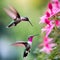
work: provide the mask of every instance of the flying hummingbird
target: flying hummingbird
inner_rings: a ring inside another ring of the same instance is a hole
[[[21,17],[20,15],[14,7],[10,6],[8,7],[10,8],[4,8],[5,11],[14,21],[7,26],[7,28],[14,26],[15,26],[19,23],[23,21],[28,21],[32,26],[32,23],[30,22],[28,17]]]
[[[32,39],[33,41],[34,36],[37,36],[38,35],[33,35],[33,36],[29,36],[28,39],[28,41],[27,42],[23,41],[21,41],[11,44],[14,46],[25,46],[25,48],[24,52],[23,57],[26,57],[30,51],[31,49],[32,43]]]

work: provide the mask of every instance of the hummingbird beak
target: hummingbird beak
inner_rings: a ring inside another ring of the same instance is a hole
[[[29,21],[28,21],[31,25],[32,26],[33,26],[31,22]]]

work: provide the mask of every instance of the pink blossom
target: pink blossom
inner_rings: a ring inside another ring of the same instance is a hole
[[[57,0],[51,0],[55,3],[52,3],[52,5],[53,9],[52,9],[54,14],[55,14],[60,11],[60,2]]]
[[[48,12],[50,15],[50,16],[54,15],[60,11],[60,2],[57,0],[50,0],[55,3],[51,3],[51,1],[48,5]]]
[[[53,8],[51,3],[50,4],[49,2],[48,7],[51,11],[52,9]]]
[[[58,0],[51,0],[53,3],[58,2],[60,1]]]
[[[45,16],[47,15],[43,16],[39,19],[41,19],[39,23],[40,25],[40,23],[44,23],[50,25],[50,20],[47,19],[49,18]],[[48,13],[47,12],[47,14],[48,14]]]
[[[39,18],[41,19],[39,23],[40,25],[40,23],[44,23],[49,24],[50,23],[48,19],[49,16],[50,18],[50,14],[48,11],[45,13],[47,14]]]
[[[49,25],[50,25],[50,20],[46,19],[45,18],[45,23]]]
[[[60,27],[60,21],[59,20],[55,20],[55,23],[57,27]]]
[[[43,47],[40,51],[44,52],[48,54],[50,54],[50,52],[54,49],[52,48],[57,45],[54,43],[53,42],[53,38],[50,38],[48,37],[52,31],[55,26],[58,27],[60,27],[60,20],[56,19],[55,21],[54,18],[51,20],[49,20],[49,18],[55,15],[57,16],[58,18],[59,16],[56,15],[56,14],[60,12],[60,1],[58,0],[51,0],[52,2],[51,4],[51,1],[48,5],[48,8],[44,16],[41,17],[40,23],[43,23],[47,25],[42,29],[41,28],[42,32],[45,32],[45,36],[42,43],[39,45]]]
[[[44,52],[46,52],[44,53],[50,54],[53,49],[53,47],[56,45],[53,43],[49,44],[45,44],[45,46],[39,51]]]
[[[56,4],[57,8],[59,4],[59,0],[51,0],[52,2]]]
[[[49,10],[50,8],[51,14],[53,14],[53,9],[52,11],[53,7],[51,2],[50,4],[49,2],[48,6]]]
[[[58,1],[54,2],[56,3],[56,7],[59,8],[59,2]]]
[[[57,0],[50,0],[53,1],[59,1]]]
[[[40,20],[39,25],[41,23],[45,23],[46,15],[45,15],[41,17],[40,16]]]
[[[38,46],[42,46],[43,47],[40,51],[40,52],[44,52],[48,54],[50,54],[50,53],[53,49],[54,45],[55,46],[57,45],[51,41],[53,41],[53,38],[45,37],[44,38],[43,43],[42,43]]]
[[[46,17],[50,17],[50,13],[47,11],[46,13]]]
[[[59,7],[59,0],[51,0],[53,3],[54,5],[55,3],[56,7],[60,8]]]
[[[46,32],[46,36],[48,36],[52,31],[54,27],[54,24],[49,24],[51,25],[46,25],[42,30],[42,32]]]
[[[54,39],[52,38],[50,38],[45,36],[43,40],[43,41],[46,45],[46,43],[52,43],[50,42]]]
[[[43,39],[43,43],[42,43],[38,46],[43,46],[44,44],[51,43],[53,39],[54,38],[50,38],[45,36]]]

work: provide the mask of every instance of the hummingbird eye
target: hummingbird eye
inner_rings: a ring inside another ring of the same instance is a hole
[[[28,19],[29,21],[28,17],[25,17],[27,21]]]

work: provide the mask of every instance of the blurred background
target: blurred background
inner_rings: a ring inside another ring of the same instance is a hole
[[[42,39],[40,38],[41,34],[40,35],[41,31],[40,33],[41,29],[41,25],[39,24],[40,18],[44,13],[46,11],[47,5],[49,1],[50,0],[1,0],[0,3],[0,60],[35,60],[35,55],[33,53],[34,51],[37,47],[39,43]],[[13,5],[16,10],[18,11],[20,15],[26,17],[27,16],[33,25],[33,27],[27,22],[22,22],[15,27],[10,28],[6,28],[6,27],[12,20],[5,12],[3,9],[4,8],[10,6],[8,5]],[[17,41],[23,40],[21,41],[27,41],[29,36],[32,35],[36,35],[34,34],[39,34],[39,36],[38,36],[33,39],[33,43],[32,46],[31,51],[26,58],[23,58],[23,54],[25,47],[17,47],[11,46],[11,44]]]

